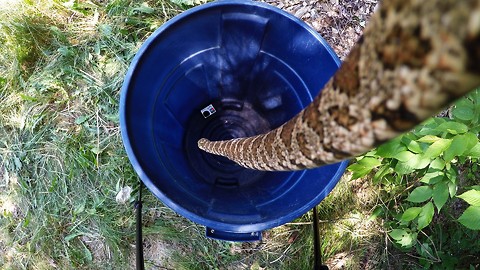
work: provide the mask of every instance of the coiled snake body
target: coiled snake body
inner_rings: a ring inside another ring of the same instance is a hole
[[[198,143],[200,148],[210,153],[224,156],[247,168],[272,171],[297,170],[317,167],[360,155],[386,141],[412,128],[458,98],[480,85],[480,0],[385,0],[372,17],[362,36],[340,68],[310,105],[289,121],[268,133],[252,137],[212,142],[202,138]]]

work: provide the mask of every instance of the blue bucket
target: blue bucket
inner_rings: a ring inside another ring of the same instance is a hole
[[[184,217],[207,227],[207,237],[233,241],[245,241],[260,240],[262,231],[287,223],[307,212],[329,194],[344,172],[347,161],[310,170],[291,172],[262,172],[242,168],[226,159],[199,151],[196,142],[202,137],[216,140],[256,135],[275,128],[291,118],[307,105],[339,67],[340,61],[328,44],[313,30],[300,20],[277,8],[258,2],[229,0],[210,3],[193,8],[168,21],[150,36],[140,49],[130,66],[122,88],[120,107],[120,118],[122,138],[131,164],[148,189],[165,204]]]

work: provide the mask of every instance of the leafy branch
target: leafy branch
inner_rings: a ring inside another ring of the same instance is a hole
[[[471,164],[466,175],[468,179],[475,180],[479,171],[477,163],[480,159],[480,142],[478,137],[480,130],[480,89],[478,89],[456,103],[449,111],[450,117],[441,117],[431,118],[413,130],[365,154],[348,167],[354,180],[371,174],[373,183],[383,187],[387,190],[392,189],[396,190],[403,189],[400,211],[393,209],[383,209],[391,214],[394,218],[389,235],[400,247],[409,249],[415,245],[422,250],[417,241],[419,231],[425,234],[424,229],[430,225],[436,213],[440,212],[448,202],[456,198],[462,199],[469,205],[457,221],[468,229],[480,230],[480,186],[476,185],[465,187],[468,191],[458,195],[459,169]]]

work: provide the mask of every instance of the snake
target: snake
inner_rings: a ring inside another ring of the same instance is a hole
[[[198,147],[209,153],[226,157],[246,168],[265,171],[291,171],[315,168],[359,156],[413,128],[480,85],[480,0],[384,0],[379,5],[369,20],[361,36],[339,68],[309,105],[283,125],[266,133],[254,136],[220,141],[211,141],[202,137],[198,142]]]

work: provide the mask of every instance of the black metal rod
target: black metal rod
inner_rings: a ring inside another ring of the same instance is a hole
[[[322,259],[321,244],[319,226],[319,221],[317,209],[316,205],[313,209],[313,218],[314,244],[314,270],[329,270],[328,266],[322,264]]]
[[[144,259],[143,252],[142,219],[142,193],[143,183],[140,181],[139,189],[138,194],[138,198],[136,202],[135,201],[136,215],[136,269],[139,270],[144,270]]]

